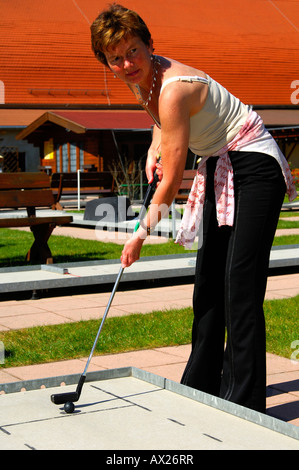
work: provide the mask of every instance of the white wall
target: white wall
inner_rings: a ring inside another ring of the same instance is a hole
[[[20,140],[16,140],[15,137],[20,131],[19,129],[0,128],[0,147],[4,146],[5,147],[17,147],[19,152],[26,152],[25,161],[25,170],[29,172],[32,171],[38,171],[38,167],[40,164],[39,149],[26,141]]]

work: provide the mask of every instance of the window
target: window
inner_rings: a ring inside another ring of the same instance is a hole
[[[84,164],[84,156],[83,143],[82,142],[78,143],[70,143],[56,144],[56,172],[75,172],[79,169],[82,169]]]

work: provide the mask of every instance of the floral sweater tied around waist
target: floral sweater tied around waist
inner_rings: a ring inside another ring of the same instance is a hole
[[[230,151],[248,151],[264,153],[274,157],[278,162],[282,170],[286,185],[288,197],[290,201],[294,200],[297,196],[297,194],[292,175],[287,161],[274,140],[264,126],[263,122],[259,115],[255,112],[251,110],[244,125],[235,137],[231,141],[215,154],[210,156],[204,157],[200,160],[186,206],[179,231],[176,238],[176,243],[184,246],[188,249],[192,248],[196,236],[202,220],[206,186],[206,162],[208,158],[218,156],[214,178],[217,218],[219,226],[227,225],[233,227],[234,217],[234,192],[233,169],[228,153]]]

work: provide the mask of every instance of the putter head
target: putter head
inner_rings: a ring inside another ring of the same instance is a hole
[[[85,375],[81,375],[75,392],[69,392],[56,394],[52,394],[51,396],[51,400],[54,404],[59,405],[64,404],[68,402],[76,402],[79,400],[81,393],[82,388],[85,381],[86,377]]]
[[[67,393],[53,394],[51,396],[51,400],[55,405],[59,405],[64,404],[68,402],[76,402],[79,400],[79,396],[77,392],[71,392]]]

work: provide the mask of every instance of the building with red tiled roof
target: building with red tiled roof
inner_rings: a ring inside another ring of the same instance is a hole
[[[290,138],[294,144],[298,133],[294,128],[299,125],[299,2],[292,0],[209,0],[161,1],[127,0],[124,5],[137,11],[144,18],[152,33],[156,53],[168,56],[203,70],[223,85],[243,101],[254,106],[265,119],[265,123],[273,128],[292,127],[288,141],[282,140],[291,159],[299,160],[298,150],[290,146]],[[0,76],[0,146],[15,146],[25,153],[25,170],[31,169],[38,161],[39,150],[22,141],[15,139],[16,135],[48,111],[69,110],[92,110],[139,109],[134,97],[126,86],[118,80],[94,58],[90,45],[90,24],[108,2],[101,0],[48,0],[44,2],[37,0],[0,0],[1,9]],[[277,137],[284,138],[278,130]]]

